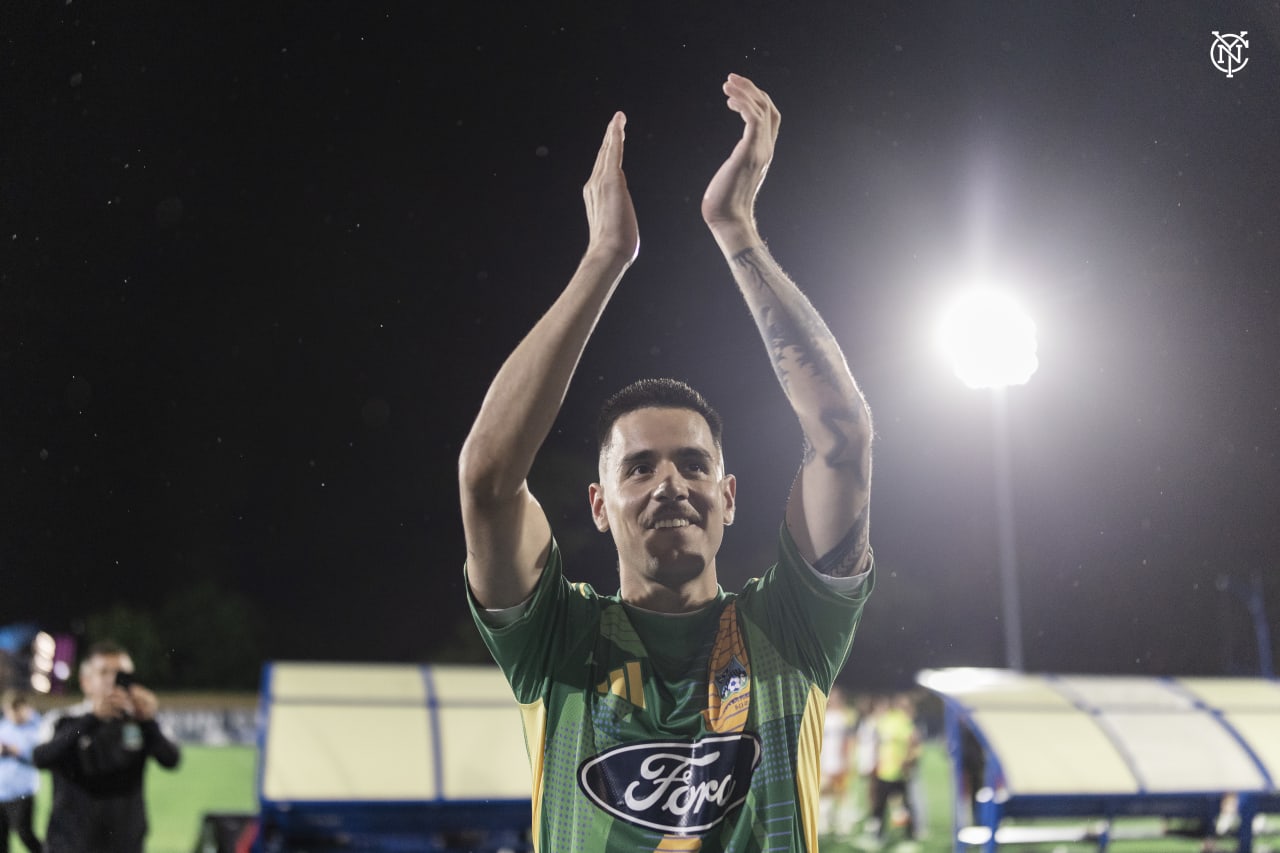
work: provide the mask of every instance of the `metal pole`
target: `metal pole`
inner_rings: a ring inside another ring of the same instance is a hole
[[[1024,670],[1012,493],[1008,417],[1005,387],[992,388],[992,410],[999,564],[1001,577],[1002,615],[1005,633],[1006,661],[1008,669],[1020,672]]]
[[[1274,678],[1274,671],[1270,635],[1265,613],[1263,587],[1260,574],[1254,573],[1251,579],[1252,583],[1248,600],[1248,609],[1253,622],[1258,650],[1260,675],[1264,678]]]
[[[1215,585],[1219,591],[1232,593],[1244,604],[1252,622],[1257,647],[1259,675],[1268,679],[1275,677],[1269,628],[1265,612],[1264,593],[1261,575],[1255,572],[1247,586],[1226,574],[1219,574]],[[1233,668],[1232,655],[1228,655],[1228,667]],[[1223,635],[1229,640],[1232,632],[1228,630]],[[1228,624],[1230,620],[1224,616],[1224,624]]]

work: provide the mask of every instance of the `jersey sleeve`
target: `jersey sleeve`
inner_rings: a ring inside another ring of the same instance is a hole
[[[594,595],[586,586],[576,590],[564,577],[561,553],[553,538],[548,559],[531,596],[524,604],[518,618],[501,626],[491,624],[483,617],[482,609],[471,593],[469,583],[467,596],[473,619],[488,649],[508,680],[518,702],[529,703],[542,696],[557,664],[565,659],[565,651],[578,641],[584,630],[584,616],[588,598]]]
[[[847,659],[863,607],[874,586],[874,560],[853,589],[843,590],[825,580],[803,558],[784,523],[779,534],[779,560],[762,577],[748,584],[741,597],[740,609],[762,631],[781,654],[827,692]]]

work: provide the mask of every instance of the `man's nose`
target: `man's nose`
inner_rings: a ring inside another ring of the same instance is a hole
[[[660,472],[660,478],[655,488],[654,495],[658,500],[675,500],[688,498],[688,483],[675,466],[668,466]]]

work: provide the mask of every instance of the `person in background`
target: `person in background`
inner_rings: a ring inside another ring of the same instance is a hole
[[[52,771],[53,799],[45,845],[46,853],[142,853],[148,827],[144,797],[144,775],[149,756],[166,769],[174,769],[180,761],[180,748],[161,729],[155,718],[159,703],[154,693],[133,680],[134,665],[126,649],[108,640],[93,645],[80,668],[80,685],[85,697],[81,704],[47,714],[41,732],[41,742],[32,753],[35,766]]]
[[[874,799],[871,816],[877,821],[878,835],[883,839],[889,827],[886,812],[890,797],[898,796],[906,816],[906,838],[914,838],[916,834],[916,820],[908,784],[920,754],[921,741],[914,719],[914,709],[910,697],[903,695],[894,698],[876,720],[877,743],[877,762],[874,777]]]
[[[857,714],[854,732],[854,770],[856,775],[853,796],[857,811],[854,817],[855,822],[865,820],[873,813],[874,803],[874,776],[877,759],[877,744],[876,721],[878,715],[883,709],[883,700],[871,697],[863,697],[857,704]]]
[[[39,783],[39,772],[32,763],[32,751],[38,740],[41,720],[40,716],[31,705],[26,694],[16,690],[6,690],[0,702],[4,715],[0,722],[0,853],[8,853],[10,832],[16,832],[30,853],[40,853],[42,845],[33,828],[34,799]]]
[[[852,750],[854,718],[852,710],[846,702],[843,691],[837,686],[833,686],[829,695],[824,720],[822,749],[820,761],[822,777],[819,798],[819,834],[847,834],[852,830],[853,820],[849,798],[850,754]]]

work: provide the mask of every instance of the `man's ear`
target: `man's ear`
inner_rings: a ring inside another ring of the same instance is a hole
[[[603,533],[609,531],[609,524],[602,487],[597,483],[591,483],[588,489],[588,493],[593,519],[598,530]]]
[[[736,511],[736,476],[727,473],[722,480],[720,485],[723,493],[725,508],[724,514],[726,526],[732,525]]]

